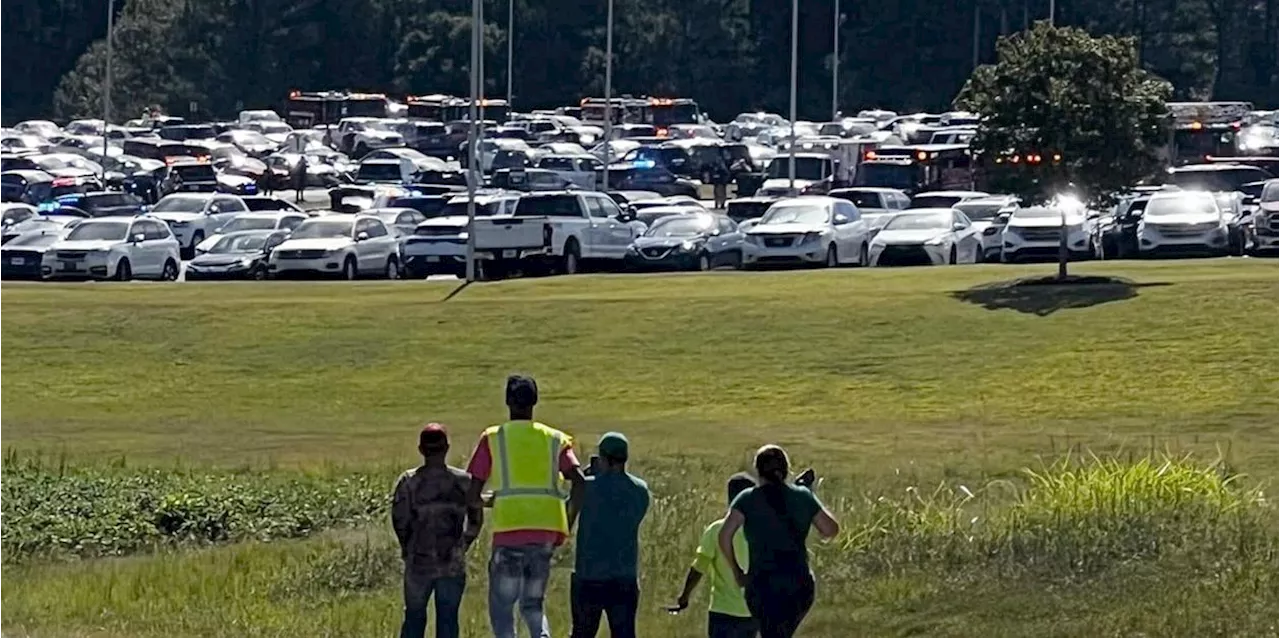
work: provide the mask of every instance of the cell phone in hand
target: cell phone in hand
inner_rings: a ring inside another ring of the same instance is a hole
[[[795,480],[796,485],[807,487],[812,487],[815,483],[817,479],[816,473],[813,468],[807,468]]]
[[[584,476],[593,476],[597,474],[600,460],[598,455],[592,454],[589,459],[586,470],[584,472]]]

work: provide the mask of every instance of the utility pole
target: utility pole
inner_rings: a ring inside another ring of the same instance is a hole
[[[482,36],[481,31],[482,23],[481,0],[472,0],[472,13],[470,79],[470,94],[468,138],[468,157],[467,180],[468,201],[467,210],[468,219],[467,230],[467,243],[465,276],[468,283],[476,281],[475,245],[476,190],[480,176],[478,170],[478,162],[476,150],[478,142],[478,104],[480,93],[480,65]]]
[[[840,0],[834,0],[833,35],[832,91],[832,120],[835,121],[839,113],[839,76],[840,54],[839,42],[840,38],[840,30],[843,20],[840,11]]]
[[[973,25],[972,60],[972,69],[976,69],[979,65],[980,31],[980,9],[976,2],[974,6]]]
[[[797,115],[797,74],[798,68],[797,64],[798,48],[798,0],[792,0],[791,58],[790,99],[790,142],[788,150],[789,160],[788,174],[789,178],[789,189],[794,192],[795,180],[795,151],[796,143],[795,126]]]
[[[606,68],[604,97],[605,101],[605,112],[604,135],[605,144],[604,159],[605,166],[603,174],[603,190],[607,192],[609,188],[609,166],[612,160],[611,143],[612,109],[611,101],[612,79],[612,52],[613,46],[614,0],[608,0],[607,7],[606,50]]]
[[[105,162],[109,150],[108,145],[109,141],[108,130],[111,114],[112,74],[113,48],[114,0],[108,0],[107,15],[106,60],[103,105],[103,152],[104,180],[105,178]]]
[[[509,0],[507,46],[507,77],[506,96],[508,112],[513,108],[513,54],[514,32],[514,12],[515,0]]]

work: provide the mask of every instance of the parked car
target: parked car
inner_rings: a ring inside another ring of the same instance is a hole
[[[834,267],[843,264],[869,265],[870,226],[862,219],[857,207],[847,200],[818,196],[805,196],[780,200],[771,206],[758,223],[746,231],[747,242],[743,260],[746,267],[773,265],[815,265]]]
[[[85,213],[77,209],[61,207],[47,211],[13,224],[4,226],[3,234],[0,238],[0,243],[5,243],[21,235],[36,232],[50,232],[60,235],[64,235],[89,216]]]
[[[1255,254],[1270,253],[1280,249],[1280,180],[1267,180],[1262,190],[1257,207],[1253,213],[1254,238],[1252,250]]]
[[[267,256],[289,237],[289,230],[244,230],[231,232],[211,238],[212,245],[188,263],[185,275],[186,281],[226,279],[245,279],[262,280],[268,276]]]
[[[181,245],[185,259],[194,255],[196,246],[235,216],[249,210],[238,196],[207,193],[185,193],[166,196],[152,207],[149,213],[168,223]]]
[[[259,212],[257,213],[244,213],[234,216],[223,225],[214,229],[210,236],[196,246],[195,251],[197,255],[209,251],[214,244],[220,240],[223,235],[246,231],[277,230],[292,231],[309,217],[304,213],[296,212]]]
[[[1204,191],[1156,192],[1147,201],[1137,228],[1138,256],[1143,257],[1165,254],[1225,255],[1230,251],[1230,236],[1229,221],[1212,194]]]
[[[975,230],[980,233],[984,252],[983,261],[999,261],[1001,247],[1001,235],[1011,213],[1017,207],[1018,197],[1010,195],[990,195],[990,196],[967,199],[951,206],[962,212],[971,222]]]
[[[974,199],[988,197],[988,193],[977,191],[930,191],[918,193],[912,196],[908,209],[925,208],[935,208],[950,207],[963,202]]]
[[[905,192],[897,189],[880,187],[852,187],[832,190],[829,195],[836,198],[848,200],[856,206],[864,219],[874,227],[878,228],[894,214],[908,207],[910,199]]]
[[[111,279],[126,281],[136,278],[147,278],[168,281],[176,280],[179,274],[180,253],[178,241],[163,220],[148,216],[106,217],[85,220],[47,250],[41,268],[43,277],[53,279]]]
[[[738,268],[743,264],[744,237],[733,220],[727,217],[706,212],[698,212],[663,217],[647,229],[642,236],[636,238],[626,252],[625,261],[628,270],[695,270],[704,271],[723,266]]]
[[[333,214],[308,219],[296,228],[288,239],[273,250],[268,258],[268,271],[271,277],[305,274],[335,276],[349,281],[364,276],[378,276],[390,279],[398,279],[400,272],[399,243],[383,222],[376,216],[361,214]]]
[[[1094,258],[1100,255],[1099,240],[1095,231],[1098,215],[1085,210],[1083,204],[1067,199],[1060,199],[1043,206],[1019,207],[1012,212],[1001,234],[1002,247],[1001,260],[1007,263],[1040,259],[1045,260],[1057,259],[1059,252],[1060,236],[1064,221],[1067,229],[1069,258],[1076,260]]]
[[[984,258],[981,234],[965,214],[952,208],[934,208],[930,209],[915,209],[894,215],[882,226],[870,244],[870,265],[877,266],[950,265],[961,263],[980,263]]]
[[[467,196],[455,196],[433,216],[419,223],[411,235],[403,238],[401,249],[405,276],[423,278],[435,275],[463,276],[466,268],[468,209],[469,201]],[[520,196],[509,192],[483,193],[477,193],[475,204],[477,217],[510,217]]]
[[[397,237],[412,235],[419,224],[426,220],[426,215],[412,208],[390,208],[377,208],[364,211],[366,214],[375,215],[380,218]]]
[[[83,211],[93,217],[116,216],[129,216],[142,213],[145,207],[145,201],[140,197],[127,193],[106,191],[108,192],[94,192],[59,196],[55,200],[59,206],[78,209]]]
[[[622,266],[625,253],[637,233],[630,223],[634,218],[630,212],[624,211],[605,193],[582,191],[563,191],[551,193],[531,193],[520,197],[512,217],[477,218],[474,228],[476,253],[490,275],[498,276],[511,270],[557,269],[566,274],[578,273],[583,260],[595,261],[602,265]]]
[[[0,246],[0,278],[7,280],[38,280],[42,278],[42,267],[44,256],[50,247],[61,239],[61,234],[55,231],[35,231],[17,236]]]

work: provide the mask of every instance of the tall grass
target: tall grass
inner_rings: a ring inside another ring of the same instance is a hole
[[[1276,507],[1244,478],[1189,458],[1116,459],[1074,456],[979,485],[937,480],[921,486],[914,476],[888,477],[862,490],[839,480],[818,490],[845,528],[833,543],[812,543],[812,563],[819,580],[819,601],[804,636],[848,636],[851,621],[858,620],[861,636],[917,632],[933,636],[1131,634],[1171,636],[1274,634],[1277,605]],[[380,521],[362,531],[330,533],[312,541],[236,545],[215,551],[162,552],[132,559],[47,563],[31,560],[5,571],[13,587],[4,589],[5,629],[63,636],[94,627],[111,635],[163,635],[177,627],[192,635],[363,636],[391,632],[399,614],[399,556],[386,524]],[[699,614],[669,619],[657,607],[675,595],[703,525],[724,513],[723,497],[704,477],[729,475],[736,467],[667,463],[634,469],[654,488],[654,501],[642,531],[642,635],[695,636],[702,632]],[[248,475],[228,491],[225,476],[205,480],[186,472],[165,480],[161,471],[62,469],[80,487],[44,493],[55,499],[107,493],[116,485],[132,485],[130,472],[162,485],[182,486],[189,502],[217,502],[226,494],[278,493],[279,486],[309,485],[311,480],[283,475]],[[486,549],[479,543],[469,556],[470,585],[463,611],[466,635],[481,635],[487,626],[484,603]],[[556,554],[548,609],[557,627],[567,624],[566,572],[572,568],[572,544]],[[338,509],[380,518],[386,500],[378,490],[312,487],[319,494],[360,494]],[[4,521],[28,532],[41,528],[27,519],[43,508],[13,509],[5,480]],[[307,520],[345,526],[351,519],[331,515],[335,504],[317,496]],[[27,465],[26,486],[58,485],[53,466]],[[80,517],[64,522],[55,534],[106,526]],[[386,480],[328,477],[332,485],[386,485]],[[215,540],[198,535],[162,545],[174,549]],[[63,547],[73,540],[36,542],[37,547]],[[244,532],[222,536],[221,541],[253,537]],[[117,550],[140,551],[150,547],[136,544]]]

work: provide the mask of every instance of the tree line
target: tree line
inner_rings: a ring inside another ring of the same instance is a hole
[[[239,108],[279,108],[289,90],[350,89],[403,94],[469,93],[470,0],[115,0],[112,108],[118,119],[134,117],[152,103],[184,116],[193,104],[199,117],[229,117]],[[621,93],[694,97],[716,120],[754,109],[788,112],[792,5],[784,0],[615,0],[613,91]],[[946,109],[977,65],[995,61],[997,38],[1048,18],[1049,0],[885,0],[873,3],[842,0],[839,23],[839,103],[847,110],[874,105],[899,110]],[[1277,3],[1273,0],[1056,0],[1055,24],[1081,27],[1095,35],[1111,34],[1135,37],[1141,67],[1171,82],[1177,99],[1239,99],[1274,107],[1277,96]],[[6,0],[0,97],[5,122],[35,117],[101,117],[104,88],[107,0]],[[508,1],[515,3],[513,92],[517,109],[552,107],[604,92],[606,2],[602,0],[485,0],[486,93],[505,97]],[[830,116],[836,0],[800,0],[798,57],[800,117],[822,120]]]

